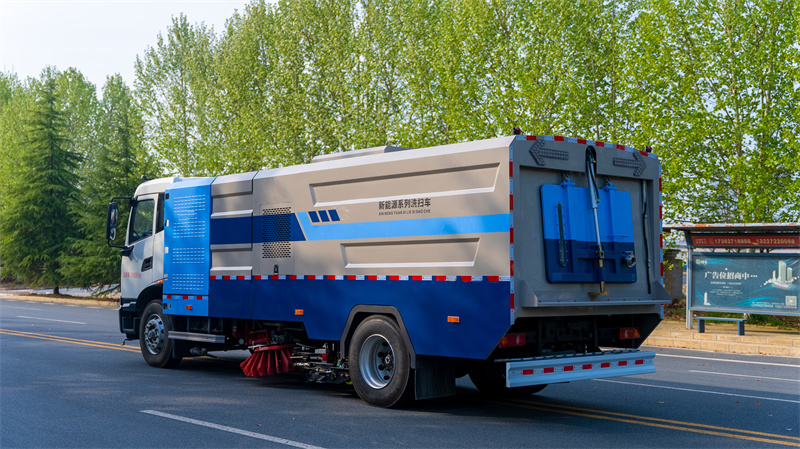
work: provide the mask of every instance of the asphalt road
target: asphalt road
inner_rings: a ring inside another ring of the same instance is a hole
[[[494,399],[480,395],[466,378],[460,379],[457,397],[420,402],[404,410],[386,410],[364,404],[349,387],[309,384],[294,378],[246,378],[237,366],[246,353],[220,353],[217,358],[185,359],[176,370],[153,369],[144,363],[135,341],[123,347],[115,309],[0,299],[0,448],[32,447],[139,448],[267,447],[271,448],[450,447],[757,447],[800,446],[800,361],[791,358],[734,355],[657,348],[656,374],[550,385],[538,395],[516,400]]]

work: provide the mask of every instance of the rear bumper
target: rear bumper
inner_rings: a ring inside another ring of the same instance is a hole
[[[628,351],[613,351],[583,355],[544,357],[506,362],[506,386],[510,388],[602,378],[652,373],[656,372],[654,364],[655,351],[646,351],[630,350]]]

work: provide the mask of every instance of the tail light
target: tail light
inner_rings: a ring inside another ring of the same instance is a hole
[[[498,345],[499,348],[512,347],[524,346],[526,343],[526,335],[523,333],[509,333],[504,336]]]
[[[619,328],[619,338],[622,340],[627,340],[641,338],[640,332],[638,328],[626,327],[628,328]]]

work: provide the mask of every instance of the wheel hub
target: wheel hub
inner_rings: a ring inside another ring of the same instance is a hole
[[[160,354],[163,349],[165,340],[165,330],[164,323],[160,316],[156,314],[154,314],[149,317],[144,330],[144,338],[147,349],[151,354],[156,355]]]
[[[367,338],[361,348],[359,356],[359,363],[360,371],[363,376],[366,383],[371,387],[375,389],[381,389],[390,383],[394,375],[395,368],[393,348],[386,338],[381,335],[376,334]]]

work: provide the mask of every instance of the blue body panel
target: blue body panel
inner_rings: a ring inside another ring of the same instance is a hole
[[[220,218],[211,220],[210,233],[210,245],[229,244],[250,243],[252,239],[253,229],[253,217],[236,217],[234,218]]]
[[[589,282],[632,283],[636,282],[636,268],[627,266],[624,262],[626,255],[634,252],[633,225],[630,193],[611,187],[600,189],[598,193],[600,200],[597,211],[600,236],[605,255],[603,271],[598,268],[597,257],[597,248],[593,212],[590,206],[589,189],[566,182],[559,185],[545,185],[541,187],[542,210],[547,280],[552,283],[576,283]]]
[[[300,322],[305,324],[309,338],[323,340],[339,340],[350,312],[357,305],[385,305],[395,307],[403,317],[409,337],[417,354],[484,359],[509,328],[510,298],[510,281],[487,282],[384,280],[282,280],[268,279],[253,281],[252,319]],[[459,316],[459,323],[448,323],[448,316]],[[303,310],[303,316],[295,315],[295,310]]]
[[[211,185],[215,178],[201,178],[172,184],[165,192],[165,235],[163,300],[165,313],[198,316],[208,316],[209,273],[211,263],[210,245]],[[187,296],[191,299],[182,299]]]
[[[374,238],[388,238],[430,236],[481,233],[508,232],[510,224],[510,215],[506,214],[414,219],[348,223],[326,223],[312,224],[313,217],[305,213],[298,213],[297,217],[307,240],[312,241],[361,239]]]
[[[215,317],[228,318],[251,319],[251,300],[252,294],[251,290],[252,286],[250,280],[211,280],[209,288],[209,316]]]
[[[333,211],[303,212],[295,214],[257,215],[252,218],[244,217],[218,219],[212,220],[210,244],[226,244],[257,243],[279,241],[303,241],[346,240],[372,238],[407,237],[446,235],[477,233],[509,232],[510,214],[399,220],[351,223],[340,222],[338,214]],[[280,226],[264,226],[264,220],[280,221],[285,220],[291,221],[289,235],[264,234],[256,230],[264,229],[283,228]]]

